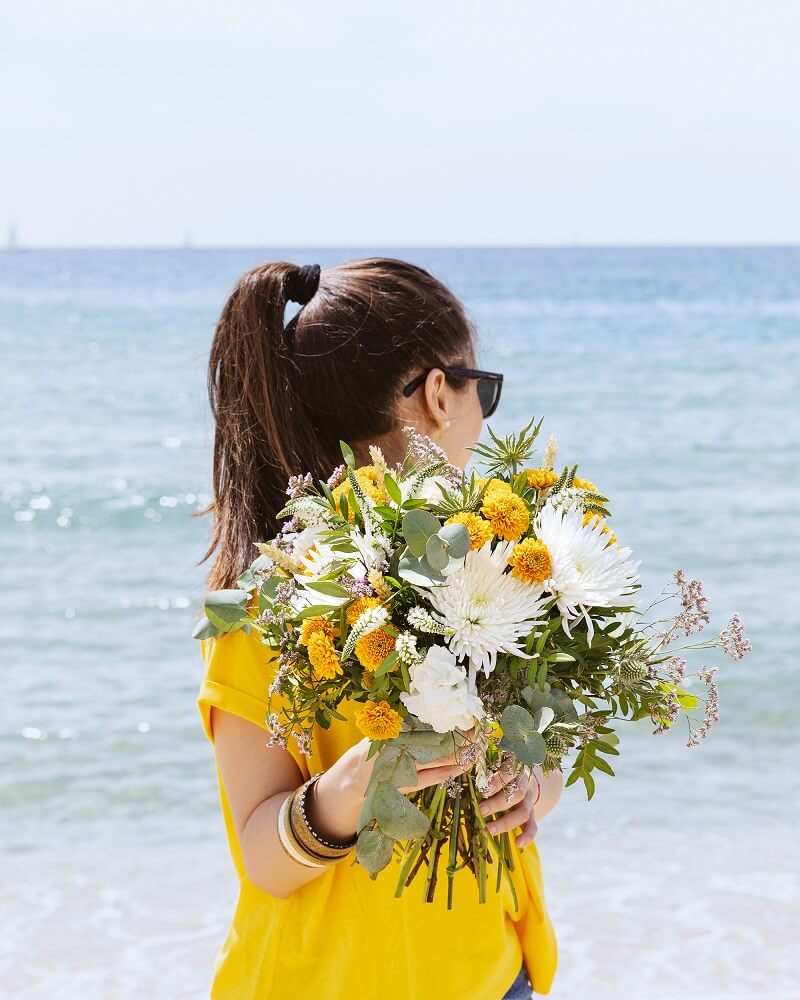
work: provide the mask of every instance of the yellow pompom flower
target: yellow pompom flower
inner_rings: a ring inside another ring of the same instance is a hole
[[[308,646],[311,636],[315,634],[322,634],[331,640],[334,635],[334,630],[332,624],[325,617],[311,617],[304,620],[301,625],[300,629],[299,644]]]
[[[553,469],[547,468],[533,468],[525,470],[526,474],[528,487],[543,490],[555,485],[560,476]]]
[[[373,465],[365,465],[354,470],[355,477],[365,494],[377,503],[385,503],[388,499],[388,495],[385,489],[380,471]],[[346,496],[348,503],[348,520],[352,522],[355,516],[351,502],[353,492],[350,480],[346,478],[343,482],[331,491],[333,496],[337,512],[341,513],[340,501],[342,496]]]
[[[513,567],[511,575],[523,582],[540,584],[550,576],[552,571],[552,558],[549,550],[545,543],[539,540],[528,538],[516,545],[508,558],[508,563]]]
[[[332,640],[328,635],[321,631],[317,631],[310,636],[307,647],[309,660],[317,676],[324,679],[331,679],[341,674],[343,669]]]
[[[393,739],[400,735],[402,720],[402,716],[392,708],[386,700],[379,702],[368,702],[364,708],[356,713],[356,725],[363,735],[372,740],[384,740]]]
[[[485,491],[482,498],[485,500],[493,493],[498,492],[511,493],[511,486],[505,480],[498,478],[487,479],[486,477],[476,477],[476,486],[481,490],[485,485]]]
[[[482,512],[489,521],[491,525],[493,533],[505,540],[517,540],[528,529],[530,521],[530,514],[526,503],[517,495],[510,490],[506,491],[497,489],[491,492],[483,501]]]
[[[576,488],[592,492],[598,492],[594,483],[589,480],[575,476],[573,480],[573,487]]]
[[[476,549],[480,548],[493,537],[492,525],[480,515],[470,512],[461,512],[447,519],[445,524],[462,524],[467,528],[470,540],[470,549]]]
[[[381,601],[376,597],[360,597],[352,601],[347,607],[345,613],[347,623],[352,626],[364,611],[380,606]]]
[[[389,654],[395,647],[395,637],[381,629],[375,629],[357,641],[355,645],[355,654],[359,661],[366,670],[373,672],[380,666]]]

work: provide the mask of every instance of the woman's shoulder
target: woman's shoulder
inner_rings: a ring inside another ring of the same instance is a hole
[[[257,632],[239,630],[200,640],[204,669],[198,699],[198,703],[208,735],[211,729],[206,725],[212,706],[237,714],[266,728],[270,687],[277,669],[277,653],[262,642]]]

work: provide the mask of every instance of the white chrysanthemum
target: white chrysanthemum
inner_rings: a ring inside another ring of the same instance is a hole
[[[477,694],[470,688],[464,667],[458,665],[454,654],[442,646],[435,645],[429,648],[422,662],[410,667],[411,690],[400,694],[400,699],[408,710],[422,722],[432,726],[437,733],[448,733],[457,728],[464,730],[470,729],[484,714],[483,704]]]
[[[516,579],[508,571],[508,556],[513,547],[513,542],[499,542],[493,552],[489,541],[480,548],[468,552],[462,568],[448,577],[445,584],[424,590],[441,621],[455,631],[448,641],[449,648],[460,657],[469,657],[472,678],[481,667],[487,675],[494,669],[498,652],[503,652],[525,657],[529,655],[518,645],[517,640],[529,634],[535,624],[543,623],[539,615],[547,601],[541,597],[541,588]]]
[[[547,503],[538,514],[534,526],[535,536],[547,546],[553,562],[550,578],[544,582],[545,589],[553,594],[563,617],[565,633],[570,636],[568,619],[573,619],[572,624],[585,617],[587,625],[587,642],[591,644],[594,628],[588,609],[592,607],[611,607],[625,602],[626,598],[635,593],[633,586],[638,580],[637,570],[641,561],[630,561],[631,549],[614,543],[608,545],[609,535],[602,532],[599,520],[595,519],[584,525],[582,511],[578,509],[557,509]]]

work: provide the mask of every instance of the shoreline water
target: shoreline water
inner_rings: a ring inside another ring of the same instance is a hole
[[[755,650],[742,665],[712,657],[720,666],[721,723],[705,746],[689,752],[679,732],[651,738],[646,725],[625,730],[618,778],[600,782],[592,804],[574,787],[540,829],[538,844],[561,957],[552,998],[782,997],[794,995],[798,853],[790,804],[798,798],[792,756],[798,676],[793,660],[794,560],[790,545],[798,486],[796,406],[800,345],[800,250],[419,251],[413,258],[453,285],[480,328],[483,366],[508,373],[495,427],[503,430],[536,413],[559,439],[560,455],[611,495],[615,530],[643,561],[645,598],[654,596],[678,566],[705,582],[717,631],[738,610]],[[204,397],[204,365],[214,319],[235,276],[260,259],[332,262],[355,254],[327,251],[32,252],[7,257],[0,279],[0,337],[12,374],[0,405],[7,437],[0,458],[0,540],[15,583],[3,589],[7,697],[0,702],[0,808],[8,821],[1,851],[5,875],[0,914],[9,930],[0,952],[0,979],[26,999],[71,992],[85,998],[204,996],[233,905],[236,884],[224,841],[211,754],[194,705],[202,664],[191,630],[204,569],[195,565],[205,545],[208,522],[190,516],[208,497],[211,429]]]

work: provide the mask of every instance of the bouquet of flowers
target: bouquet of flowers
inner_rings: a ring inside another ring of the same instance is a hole
[[[701,583],[675,572],[675,586],[642,612],[631,600],[639,589],[638,566],[610,528],[608,498],[571,466],[555,471],[556,441],[550,437],[540,464],[531,463],[541,425],[532,420],[521,431],[474,447],[483,475],[463,472],[429,439],[408,427],[405,460],[390,468],[379,448],[370,447],[370,465],[356,467],[352,450],[342,442],[343,462],[324,483],[302,474],[291,478],[279,536],[258,543],[258,555],[233,588],[206,595],[205,615],[193,633],[199,639],[238,629],[254,631],[278,656],[267,721],[274,746],[295,738],[302,753],[310,753],[314,726],[329,728],[345,700],[361,704],[355,718],[375,760],[358,826],[356,860],[374,876],[399,855],[398,895],[418,876],[425,875],[424,899],[433,900],[442,851],[447,855],[448,907],[452,906],[454,872],[465,865],[476,877],[480,902],[485,902],[489,867],[495,863],[497,889],[505,876],[513,892],[514,854],[508,833],[491,834],[479,809],[492,777],[504,768],[514,777],[524,765],[568,770],[567,786],[581,780],[590,799],[595,791],[595,772],[615,775],[609,759],[619,755],[616,721],[650,719],[658,734],[670,729],[682,713],[688,724],[688,745],[697,746],[718,718],[716,668],[700,668],[704,699],[683,688],[688,666],[672,645],[680,633],[690,636],[710,622]],[[416,762],[427,763],[452,753],[469,769],[446,783],[405,795],[398,789],[416,786]],[[720,647],[736,660],[751,648],[736,615],[720,636],[680,649]],[[675,596],[681,605],[672,617],[645,622],[649,609]]]

